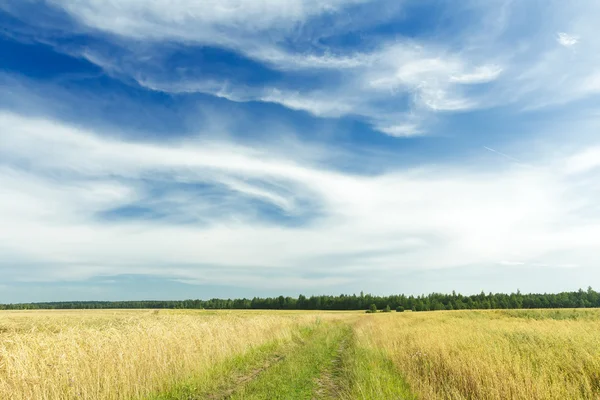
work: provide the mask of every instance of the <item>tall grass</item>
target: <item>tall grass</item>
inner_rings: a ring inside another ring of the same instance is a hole
[[[512,311],[461,311],[366,315],[356,327],[356,336],[359,347],[383,351],[404,375],[411,388],[423,399],[600,399],[600,310],[550,310]]]
[[[62,311],[0,312],[0,399],[33,399],[40,400],[81,399],[134,399],[165,390],[184,380],[200,376],[217,363],[271,341],[288,341],[300,326],[314,323],[316,316],[305,313],[211,312],[196,311],[107,310],[103,311]]]
[[[275,356],[280,360],[235,391],[238,396],[279,391],[291,398],[337,392],[340,398],[356,399],[401,398],[452,399],[600,399],[600,310],[520,310],[381,313],[377,314],[255,311],[203,311],[100,310],[96,311],[58,311],[0,312],[0,399],[35,400],[87,399],[102,400],[160,398],[160,394],[187,393],[184,389],[211,389],[237,385],[236,372],[253,376],[253,371]],[[215,375],[233,375],[212,385]]]

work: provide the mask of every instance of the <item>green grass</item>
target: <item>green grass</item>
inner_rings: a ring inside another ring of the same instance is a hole
[[[341,341],[349,335],[350,331],[347,325],[336,323],[327,323],[320,326],[317,331],[304,346],[288,355],[284,360],[265,371],[257,378],[234,393],[230,399],[312,399],[320,388],[319,379],[324,378],[339,347]]]
[[[411,392],[410,388],[399,371],[392,361],[379,351],[361,347],[354,341],[354,337],[351,338],[353,342],[343,354],[342,359],[345,387],[341,398],[351,400],[392,399],[396,400],[405,399],[416,399],[416,396]]]

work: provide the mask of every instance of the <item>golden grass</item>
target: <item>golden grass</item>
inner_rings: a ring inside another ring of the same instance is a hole
[[[600,399],[600,310],[466,311],[373,314],[310,312],[243,311],[96,310],[92,311],[0,311],[0,399],[53,399],[138,399],[159,393],[165,393],[184,382],[204,382],[225,362],[269,343],[291,343],[304,326],[313,326],[317,320],[341,320],[353,329],[352,340],[340,358],[345,369],[339,375],[350,379],[347,398],[411,398],[410,391],[425,399]]]
[[[200,376],[208,371],[210,367],[235,355],[271,341],[288,341],[299,327],[315,322],[315,313],[269,312],[236,312],[124,310],[97,310],[93,311],[60,311],[0,312],[0,399],[56,400],[65,399],[136,399],[164,390],[184,380]],[[340,314],[328,314],[318,318],[339,318]]]
[[[600,310],[556,310],[512,311],[461,311],[366,315],[356,327],[358,346],[382,352],[395,363],[419,398],[430,399],[600,399]]]

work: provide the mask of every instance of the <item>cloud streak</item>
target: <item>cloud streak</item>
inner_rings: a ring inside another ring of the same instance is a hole
[[[80,56],[101,67],[110,75],[134,81],[145,87],[169,93],[204,93],[240,102],[259,101],[279,104],[290,109],[304,111],[319,117],[336,118],[342,116],[360,117],[381,132],[400,137],[399,130],[389,127],[415,125],[416,120],[408,121],[403,117],[408,113],[425,115],[432,112],[461,112],[487,106],[466,86],[488,84],[500,76],[502,67],[482,57],[451,50],[442,44],[398,37],[378,41],[377,45],[364,45],[352,51],[341,48],[320,46],[319,42],[344,33],[344,29],[357,29],[352,26],[342,25],[322,30],[322,18],[335,18],[344,12],[353,13],[352,9],[370,2],[364,1],[330,1],[324,3],[298,0],[281,7],[277,2],[261,1],[251,6],[244,5],[244,18],[237,12],[243,4],[234,0],[220,2],[212,7],[190,5],[183,1],[173,3],[154,0],[143,4],[127,0],[118,4],[86,0],[71,2],[55,0],[50,3],[62,9],[89,29],[96,29],[118,37],[108,37],[114,46],[71,46],[62,50]],[[284,74],[285,79],[253,85],[221,79],[206,78],[201,67],[178,66],[165,70],[148,68],[148,61],[160,66],[172,54],[180,51],[181,46],[164,46],[165,41],[173,41],[184,46],[218,46],[243,55]],[[332,79],[322,80],[319,88],[292,87],[299,75],[316,77],[328,73]],[[369,30],[381,23],[381,18],[365,19],[365,8],[361,8],[361,18],[372,21]],[[411,131],[424,133],[426,129],[419,127]],[[375,1],[382,8],[386,1]]]

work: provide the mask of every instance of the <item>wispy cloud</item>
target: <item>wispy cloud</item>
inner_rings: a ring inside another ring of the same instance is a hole
[[[320,68],[330,68],[336,73],[332,85],[326,84],[318,89],[293,89],[283,86],[239,86],[226,81],[217,81],[198,78],[178,78],[172,75],[153,77],[146,72],[141,73],[137,66],[126,63],[118,72],[131,77],[145,87],[170,93],[206,93],[238,102],[257,101],[276,103],[291,109],[306,111],[316,116],[335,117],[348,115],[361,116],[372,123],[374,127],[384,133],[392,132],[391,136],[411,136],[396,134],[401,131],[390,126],[409,126],[402,115],[407,111],[406,106],[394,105],[403,96],[409,96],[415,112],[440,111],[462,111],[482,107],[478,99],[470,96],[461,88],[465,85],[474,85],[492,81],[499,76],[502,68],[494,66],[475,67],[471,72],[469,65],[456,56],[442,58],[434,51],[403,44],[393,44],[368,53],[355,56],[351,64],[332,56],[294,55],[296,59],[303,56],[304,62],[293,62],[296,69],[316,74]],[[426,132],[413,121],[412,134]],[[102,57],[87,56],[92,61],[103,67]],[[116,71],[112,63],[105,68],[110,72]],[[274,67],[287,69],[287,61]],[[389,103],[383,108],[384,102]]]
[[[41,259],[59,266],[39,272],[38,279],[63,279],[76,265],[79,277],[124,273],[165,274],[183,279],[203,279],[203,265],[238,269],[238,279],[252,275],[254,267],[275,268],[280,274],[306,264],[312,270],[349,274],[398,270],[417,264],[423,269],[478,264],[495,264],[507,249],[537,263],[547,262],[554,252],[582,248],[595,248],[600,232],[600,215],[588,217],[588,225],[578,226],[574,206],[591,193],[578,187],[572,177],[563,180],[564,171],[551,166],[526,173],[522,169],[487,173],[443,167],[390,172],[372,178],[331,171],[296,162],[293,153],[282,149],[276,157],[228,143],[202,143],[163,147],[112,140],[51,121],[31,119],[4,113],[0,118],[4,127],[0,149],[4,165],[0,174],[1,188],[11,196],[1,196],[0,213],[5,227],[0,240],[22,262],[34,264]],[[200,215],[202,223],[178,221],[172,208],[160,209],[165,203],[142,203],[148,185],[161,187],[163,174],[172,182],[224,186],[237,193],[235,203],[223,202],[224,193],[206,191],[200,196],[183,196],[178,199],[188,215]],[[279,213],[301,213],[302,204],[318,205],[320,215],[307,224],[290,227],[272,224],[243,211],[254,199],[279,208]],[[97,214],[131,204],[157,207],[167,217],[102,221]],[[330,266],[330,259],[358,253],[365,255],[348,257],[344,265]],[[227,275],[212,279],[217,283],[226,283]],[[20,168],[35,161],[35,169]],[[577,263],[590,263],[577,257]],[[278,183],[275,192],[270,182]]]
[[[489,83],[499,77],[503,67],[484,60],[473,64],[469,56],[450,50],[442,43],[431,43],[399,37],[386,39],[376,46],[363,46],[349,51],[342,48],[324,48],[314,43],[345,32],[336,30],[324,32],[319,39],[309,35],[297,27],[309,26],[315,17],[336,15],[364,1],[333,1],[317,4],[310,1],[295,1],[282,8],[275,2],[265,1],[244,7],[244,18],[237,12],[242,4],[232,0],[209,8],[190,6],[185,2],[168,3],[161,1],[153,1],[142,4],[127,0],[118,6],[95,1],[67,2],[57,0],[53,2],[85,25],[126,38],[113,42],[122,48],[117,52],[104,48],[68,49],[98,65],[111,75],[132,78],[145,87],[173,93],[205,93],[237,101],[259,101],[277,103],[294,110],[301,110],[322,117],[360,116],[384,133],[393,132],[387,127],[405,125],[407,121],[393,117],[409,111],[423,113],[442,111],[463,111],[486,106],[477,96],[472,96],[463,86]],[[291,76],[285,79],[270,83],[240,87],[225,80],[204,77],[200,67],[164,71],[148,69],[147,60],[164,61],[166,56],[179,50],[162,47],[163,40],[197,43],[225,47]],[[290,86],[298,79],[294,74],[320,75],[325,69],[332,77],[322,81],[320,88]],[[407,107],[397,100],[407,95],[411,100]],[[425,129],[421,127],[415,130],[425,134]],[[139,47],[140,39],[147,44]]]
[[[458,112],[504,106],[532,109],[567,103],[598,93],[596,65],[600,47],[594,32],[597,7],[589,3],[570,7],[556,1],[543,10],[534,11],[531,5],[500,1],[473,6],[470,12],[481,17],[487,24],[465,23],[463,28],[431,38],[408,37],[401,34],[362,40],[352,47],[326,44],[346,35],[353,35],[358,28],[366,32],[395,17],[402,18],[404,10],[399,8],[389,15],[369,16],[378,7],[385,7],[389,2],[384,0],[315,2],[311,0],[295,0],[284,7],[273,1],[259,1],[250,5],[234,0],[199,6],[183,1],[170,2],[155,0],[142,3],[126,0],[118,4],[91,0],[73,2],[53,0],[51,4],[63,10],[89,29],[107,33],[111,46],[62,46],[61,50],[78,54],[99,65],[108,73],[163,92],[182,93],[201,92],[237,101],[259,101],[276,103],[294,110],[302,110],[321,117],[359,116],[383,133],[394,132],[387,127],[407,125],[402,116],[408,112],[423,116],[418,120],[426,120],[429,113]],[[283,74],[276,79],[256,84],[232,82],[222,78],[208,77],[202,71],[201,62],[164,69],[149,66],[171,63],[167,58],[180,52],[184,46],[215,46],[233,51]],[[518,20],[525,15],[537,15],[528,23],[540,28],[523,38]],[[298,81],[319,76],[318,86],[298,85]],[[348,13],[352,23],[335,23]],[[553,36],[561,46],[548,46],[548,39]],[[566,54],[562,47],[575,48],[579,52]],[[417,130],[422,134],[427,133],[427,127],[421,125]],[[563,26],[565,30],[557,33],[553,26]],[[182,46],[169,46],[164,43],[178,43]]]
[[[202,3],[191,3],[186,0],[151,0],[141,3],[135,0],[123,0],[118,3],[108,3],[98,0],[67,1],[59,0],[50,0],[89,26],[121,35],[142,38],[149,37],[159,39],[165,38],[195,40],[201,42],[221,44],[226,45],[244,36],[266,31],[279,30],[292,31],[297,23],[301,23],[312,16],[328,13],[336,13],[350,5],[365,2],[365,0],[329,0],[325,1],[305,0],[291,0],[283,8],[277,0],[262,0],[250,3],[240,0],[206,1]],[[219,33],[225,30],[233,34],[235,38],[219,37]]]

